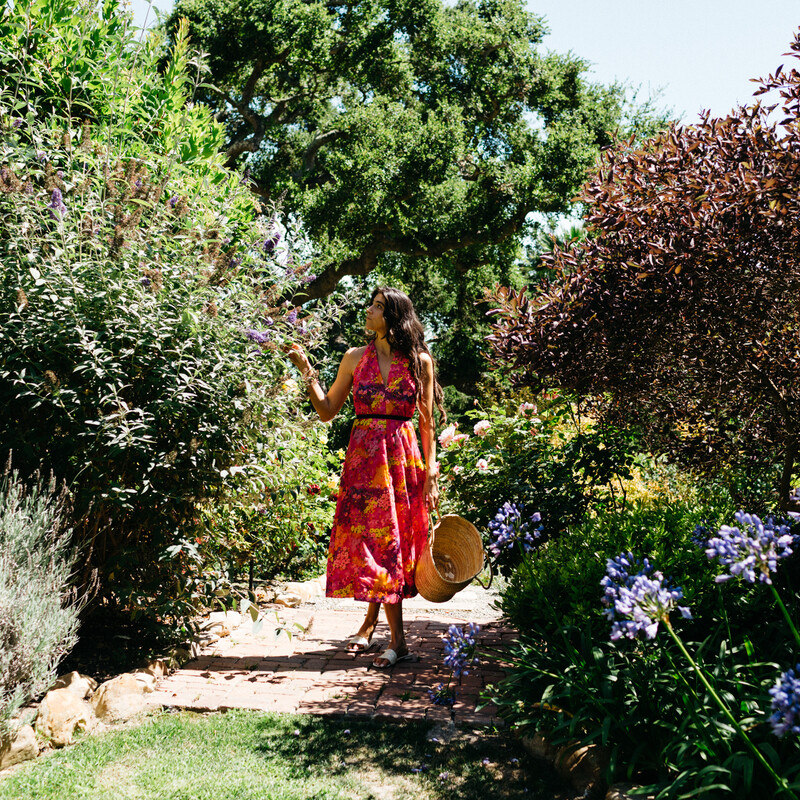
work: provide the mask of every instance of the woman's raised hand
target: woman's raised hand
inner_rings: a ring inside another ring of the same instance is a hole
[[[301,345],[294,343],[293,344],[284,346],[284,351],[287,355],[292,363],[303,373],[308,372],[311,368],[311,366],[307,356]]]

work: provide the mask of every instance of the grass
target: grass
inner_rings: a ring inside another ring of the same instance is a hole
[[[334,718],[264,714],[244,711],[205,715],[184,712],[155,714],[136,726],[86,737],[71,747],[19,766],[0,780],[0,800],[113,800],[422,800],[509,800],[528,796],[537,800],[555,800],[568,796],[559,792],[559,780],[538,762],[531,761],[507,735],[483,732],[476,734],[462,733],[449,742],[428,740],[434,732],[428,723],[401,723],[391,724]]]

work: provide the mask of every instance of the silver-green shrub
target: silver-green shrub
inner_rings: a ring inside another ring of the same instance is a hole
[[[65,498],[56,490],[54,482],[25,487],[17,474],[7,470],[0,484],[0,736],[7,730],[14,714],[28,701],[46,691],[55,679],[57,665],[75,644],[77,636],[79,604],[69,585],[77,554],[70,545],[70,530],[63,526]]]

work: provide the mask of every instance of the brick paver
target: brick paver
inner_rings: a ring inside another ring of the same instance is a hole
[[[447,684],[450,675],[443,663],[443,636],[451,624],[462,625],[474,620],[467,612],[460,615],[420,606],[404,609],[408,646],[416,659],[381,671],[370,665],[389,640],[388,626],[381,621],[373,638],[380,644],[369,652],[353,654],[344,650],[346,641],[359,628],[364,612],[363,606],[352,604],[337,609],[303,606],[293,609],[280,607],[266,615],[263,627],[254,635],[249,618],[239,628],[206,649],[199,657],[159,682],[156,691],[148,696],[150,705],[210,711],[240,708],[289,713],[319,714],[384,719],[425,719],[473,726],[502,725],[492,704],[479,708],[481,689],[503,676],[495,658],[470,670],[469,674],[449,681],[457,693],[454,707],[432,705],[427,689],[439,683]],[[517,636],[497,616],[481,620],[479,647],[497,652]]]

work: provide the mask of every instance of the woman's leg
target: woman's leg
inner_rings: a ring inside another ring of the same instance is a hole
[[[402,601],[395,604],[384,603],[384,609],[390,630],[391,639],[387,649],[391,649],[395,651],[398,656],[405,656],[408,652],[403,625],[402,610]],[[381,657],[377,657],[373,663],[377,666],[384,666],[388,665],[388,661]]]
[[[365,638],[371,642],[374,631],[378,621],[380,608],[380,604],[376,602],[369,602],[366,617],[361,627],[355,636]],[[367,646],[362,645],[360,646],[350,644],[347,648],[354,651],[364,650]]]

